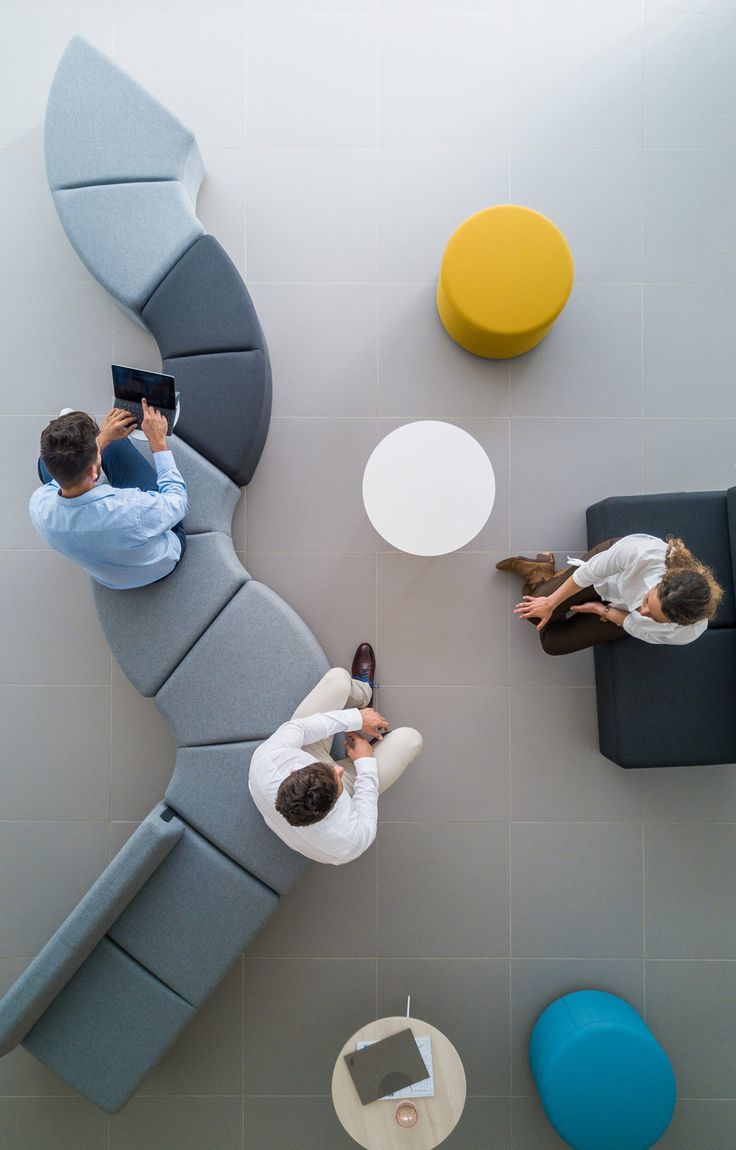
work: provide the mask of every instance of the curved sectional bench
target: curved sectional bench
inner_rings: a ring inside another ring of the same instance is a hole
[[[66,233],[88,268],[129,313],[152,332],[182,394],[181,415],[171,446],[189,490],[186,557],[166,580],[137,590],[114,591],[93,583],[96,609],[112,650],[132,684],[155,700],[171,724],[177,743],[176,767],[163,802],[157,805],[0,1003],[0,1055],[21,1044],[107,1112],[118,1111],[186,1025],[309,863],[270,833],[250,797],[246,783],[251,755],[260,742],[285,720],[328,667],[326,656],[306,625],[281,598],[248,575],[235,554],[230,533],[239,487],[251,478],[267,435],[272,384],[267,349],[248,291],[225,252],[198,222],[193,208],[204,170],[192,132],[92,46],[75,37],[62,58],[48,100],[45,153],[50,186]]]

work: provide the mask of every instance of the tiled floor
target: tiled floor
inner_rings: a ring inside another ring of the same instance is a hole
[[[196,129],[209,171],[200,199],[201,218],[246,273],[273,352],[274,418],[262,463],[248,493],[247,566],[304,614],[335,663],[346,662],[359,639],[378,645],[382,710],[424,731],[426,752],[382,803],[378,843],[352,867],[312,869],[123,1113],[109,1120],[21,1050],[0,1061],[1,1150],[332,1150],[350,1147],[329,1103],[330,1068],[346,1036],[373,1016],[412,1008],[451,1036],[464,1059],[471,1097],[447,1150],[550,1150],[561,1146],[536,1102],[525,1056],[530,1025],[554,996],[585,984],[617,991],[642,1010],[673,1058],[682,1099],[662,1150],[725,1150],[736,1144],[736,767],[624,773],[597,754],[591,654],[555,661],[542,656],[531,628],[511,623],[512,582],[493,566],[510,549],[582,549],[585,505],[611,493],[724,487],[736,482],[735,87],[736,0],[247,0],[166,0],[90,0],[67,11],[62,0],[0,2],[0,348],[0,473],[4,494],[0,584],[0,981],[8,986],[163,791],[173,765],[172,739],[156,709],[125,683],[96,624],[86,578],[42,546],[26,520],[39,429],[63,404],[105,410],[111,359],[157,367],[157,350],[89,277],[64,238],[45,188],[41,147],[45,92],[64,43],[77,31],[108,51]],[[434,315],[433,282],[448,234],[471,211],[507,199],[538,208],[559,222],[571,242],[578,275],[571,303],[539,349],[509,364],[478,361],[449,342]],[[481,536],[460,553],[428,561],[391,551],[374,533],[361,509],[361,470],[376,441],[401,422],[422,416],[459,422],[486,447],[497,471],[497,506]],[[245,504],[240,504],[235,537],[245,550]]]

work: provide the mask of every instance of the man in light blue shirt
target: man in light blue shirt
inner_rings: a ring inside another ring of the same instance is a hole
[[[42,434],[38,471],[44,485],[35,491],[28,505],[33,526],[52,548],[78,563],[97,581],[110,588],[127,589],[149,584],[170,575],[186,548],[186,538],[181,523],[188,510],[186,486],[167,444],[166,418],[143,401],[144,417],[141,425],[152,450],[155,470],[126,438],[137,424],[130,412],[114,409],[106,416],[101,430],[90,416],[80,411],[67,412],[51,422]],[[97,484],[102,468],[109,482]]]

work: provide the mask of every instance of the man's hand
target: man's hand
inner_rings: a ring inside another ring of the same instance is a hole
[[[360,711],[363,724],[360,734],[366,739],[375,738],[380,740],[389,729],[389,725],[386,719],[382,715],[372,708],[364,708]]]
[[[97,439],[100,450],[104,450],[111,442],[128,437],[136,426],[136,418],[127,410],[112,408],[105,417]]]
[[[141,429],[148,439],[152,452],[167,451],[168,447],[167,441],[168,427],[166,418],[155,408],[150,408],[145,397],[141,401],[144,415],[141,425]]]
[[[369,742],[358,733],[350,733],[345,735],[345,745],[347,754],[351,761],[362,758],[369,758],[373,757],[373,751]]]

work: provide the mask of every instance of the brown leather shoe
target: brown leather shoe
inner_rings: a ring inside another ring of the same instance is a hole
[[[554,556],[550,552],[538,553],[535,560],[522,556],[516,556],[510,557],[496,564],[498,570],[509,571],[518,575],[530,588],[534,588],[552,577],[554,572]]]
[[[373,691],[378,685],[375,680],[376,657],[372,647],[369,643],[365,642],[359,645],[356,651],[352,662],[351,673],[352,678],[367,683],[371,688],[371,696],[366,706],[373,706]]]

